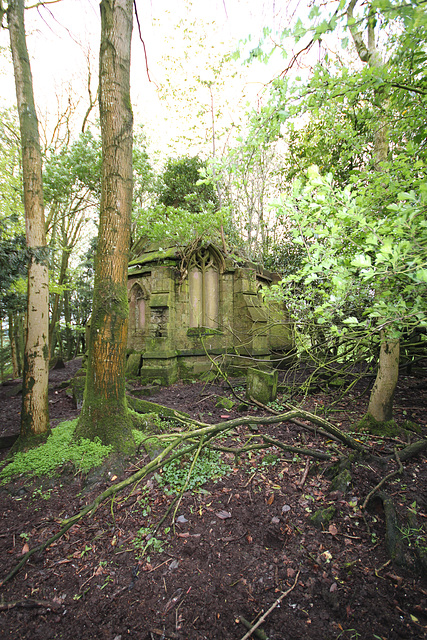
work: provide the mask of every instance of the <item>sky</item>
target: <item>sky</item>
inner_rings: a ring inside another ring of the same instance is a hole
[[[232,122],[244,111],[246,101],[257,104],[263,86],[277,74],[285,64],[279,55],[268,67],[259,63],[244,69],[239,62],[224,70],[223,76],[216,79],[212,96],[209,89],[196,81],[197,76],[204,82],[213,80],[212,67],[222,54],[235,50],[241,41],[251,36],[251,41],[246,50],[256,44],[263,28],[267,26],[279,30],[289,25],[306,5],[302,0],[290,0],[286,3],[273,0],[136,0],[143,45],[139,36],[138,22],[134,20],[131,72],[131,95],[136,123],[142,124],[155,149],[173,149],[177,138],[184,133],[184,147],[193,138],[195,154],[202,143],[203,131],[195,134],[199,111],[205,111],[203,128],[211,128],[211,98],[216,111],[222,110],[223,117]],[[27,42],[31,60],[35,98],[43,130],[52,129],[58,111],[64,111],[70,98],[76,106],[75,127],[79,128],[88,104],[88,65],[90,65],[92,94],[96,94],[100,26],[99,3],[94,0],[62,0],[25,11]],[[0,107],[15,104],[13,72],[9,53],[6,49],[0,68]],[[8,33],[4,28],[0,36],[0,46],[8,48]],[[144,45],[147,56],[150,80],[147,76]]]

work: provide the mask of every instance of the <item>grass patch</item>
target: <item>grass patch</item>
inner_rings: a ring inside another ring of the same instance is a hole
[[[87,472],[94,467],[99,466],[112,450],[112,446],[103,445],[100,440],[93,441],[83,438],[78,441],[73,440],[74,432],[77,424],[77,420],[64,422],[55,427],[44,444],[24,452],[16,452],[11,460],[0,472],[0,484],[6,484],[14,477],[22,475],[33,477],[46,476],[53,477],[64,464],[71,463],[77,471]]]

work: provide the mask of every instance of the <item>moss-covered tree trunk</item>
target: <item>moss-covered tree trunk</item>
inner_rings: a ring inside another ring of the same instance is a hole
[[[27,320],[23,378],[23,394],[21,417],[21,440],[48,432],[49,428],[48,401],[48,376],[49,354],[48,344],[49,300],[47,257],[43,200],[42,165],[37,116],[34,101],[31,70],[26,43],[24,23],[24,0],[9,0],[7,14],[14,70],[16,92],[21,136],[24,204],[26,223],[26,241],[29,252]]]
[[[133,120],[130,99],[130,51],[132,27],[132,0],[101,0],[101,13],[100,83],[99,96],[102,143],[102,177],[99,234],[95,265],[95,275],[93,309],[90,325],[89,353],[84,401],[76,435],[93,439],[98,436],[104,444],[112,444],[116,450],[126,452],[133,448],[130,419],[128,415],[125,392],[125,373],[128,318],[127,278],[132,198],[132,134]]]
[[[376,378],[369,402],[367,413],[379,422],[390,420],[392,416],[394,394],[398,379],[399,363],[399,341],[389,335],[388,331],[382,331],[380,353]],[[384,72],[385,63],[376,43],[375,29],[376,25],[375,10],[374,6],[370,4],[370,13],[367,28],[367,37],[366,42],[354,18],[353,12],[358,0],[351,0],[347,9],[348,24],[359,58],[373,69],[378,69],[380,77]],[[374,147],[373,152],[376,171],[384,171],[384,164],[387,160],[389,147],[388,129],[386,116],[388,101],[381,85],[375,92],[376,102],[381,108],[384,116],[378,119],[374,137]]]

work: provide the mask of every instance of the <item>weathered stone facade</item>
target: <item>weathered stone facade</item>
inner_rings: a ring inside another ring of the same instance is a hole
[[[129,263],[128,294],[130,309],[128,339],[128,374],[140,377],[143,383],[158,380],[168,385],[179,379],[193,379],[212,368],[211,358],[222,356],[221,363],[233,372],[251,365],[251,356],[269,362],[272,351],[283,353],[292,348],[292,332],[283,310],[266,307],[260,294],[260,288],[278,280],[279,276],[264,270],[254,264],[227,257],[214,245],[200,249],[185,257],[174,247],[163,249],[151,244]]]

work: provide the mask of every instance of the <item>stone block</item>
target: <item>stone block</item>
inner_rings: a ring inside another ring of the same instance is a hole
[[[252,398],[263,404],[276,400],[277,395],[278,373],[276,369],[271,372],[263,371],[249,367],[247,375],[247,387],[246,394],[248,399]]]
[[[128,356],[126,367],[126,378],[135,378],[139,376],[141,365],[141,353],[133,353]]]

